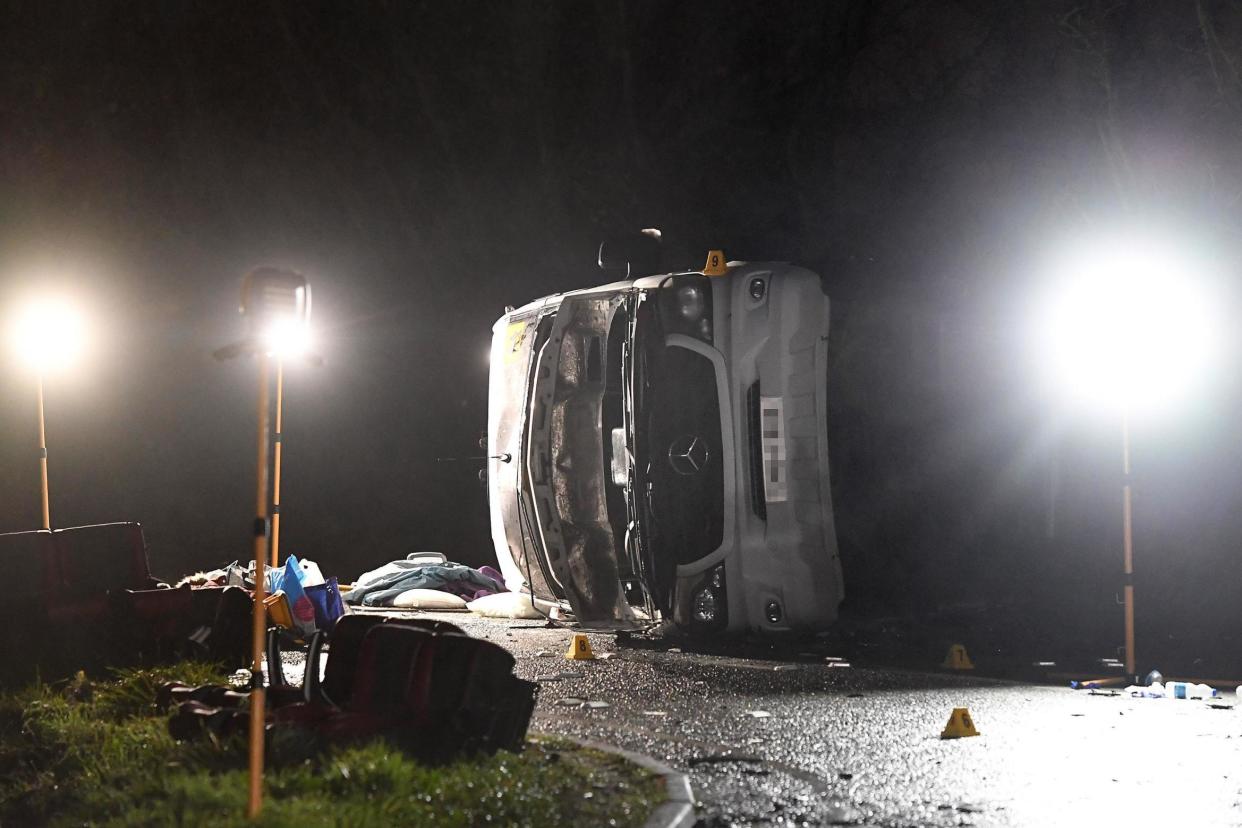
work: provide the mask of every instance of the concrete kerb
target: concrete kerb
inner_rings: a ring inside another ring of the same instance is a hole
[[[695,822],[694,800],[688,777],[651,757],[599,742],[571,739],[576,743],[584,747],[619,756],[664,779],[667,790],[667,799],[653,811],[645,823],[643,828],[692,828]]]

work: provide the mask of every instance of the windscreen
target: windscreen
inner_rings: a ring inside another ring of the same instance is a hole
[[[665,608],[669,606],[676,566],[697,561],[715,551],[723,541],[724,501],[724,477],[721,415],[716,373],[712,360],[681,343],[685,339],[667,335],[652,311],[651,302],[640,310],[636,348],[638,355],[637,433],[638,465],[644,470],[646,526],[649,552]]]

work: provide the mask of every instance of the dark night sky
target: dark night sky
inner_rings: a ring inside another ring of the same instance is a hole
[[[0,47],[0,304],[42,278],[68,282],[89,304],[99,329],[89,366],[47,386],[54,520],[59,526],[130,518],[146,525],[154,570],[170,577],[246,556],[253,473],[253,365],[213,363],[209,352],[241,333],[235,305],[242,273],[260,262],[297,266],[312,280],[322,368],[288,371],[283,545],[347,579],[417,547],[477,564],[491,559],[484,498],[472,465],[435,463],[436,456],[470,454],[485,420],[489,327],[506,305],[602,281],[593,264],[596,243],[611,230],[661,226],[671,266],[698,266],[707,247],[723,247],[732,258],[792,259],[824,273],[834,299],[832,422],[835,498],[851,603],[864,612],[921,610],[964,598],[1016,602],[1014,611],[1108,618],[1120,563],[1115,430],[1098,418],[1056,415],[1035,392],[1018,331],[1045,252],[1068,236],[1131,221],[1168,228],[1216,260],[1232,292],[1242,168],[1242,14],[1230,3],[933,2],[737,3],[572,2],[310,4],[273,1],[251,4],[7,2]],[[1184,417],[1136,432],[1141,632],[1219,642],[1242,582],[1237,363],[1231,360],[1216,391]],[[33,386],[6,363],[0,383],[0,531],[38,525]]]

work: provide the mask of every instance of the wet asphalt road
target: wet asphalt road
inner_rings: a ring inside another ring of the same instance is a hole
[[[673,651],[678,641],[619,641],[609,634],[589,634],[595,652],[612,656],[584,663],[563,658],[572,633],[530,621],[495,621],[456,613],[435,615],[513,651],[519,676],[542,683],[532,730],[600,741],[645,753],[689,774],[698,801],[700,825],[854,825],[903,826],[1116,824],[1127,825],[1242,825],[1242,709],[1233,710],[1234,693],[1225,694],[1226,710],[1202,702],[1135,699],[953,674],[832,666],[823,653],[787,652],[785,660]],[[954,707],[968,707],[981,736],[944,741],[938,738]]]

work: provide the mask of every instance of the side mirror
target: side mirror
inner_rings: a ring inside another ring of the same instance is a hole
[[[635,278],[660,272],[662,255],[660,230],[649,228],[636,233],[624,234],[608,238],[601,243],[598,252],[597,263],[601,269],[620,278]]]

